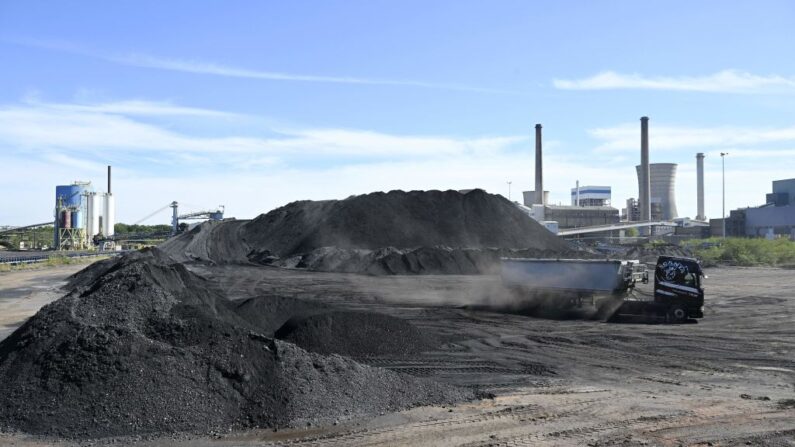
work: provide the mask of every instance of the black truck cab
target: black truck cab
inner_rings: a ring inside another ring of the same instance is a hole
[[[672,322],[681,322],[689,318],[703,318],[704,293],[701,282],[704,275],[699,262],[692,258],[686,258],[666,256],[660,256],[657,261],[654,278],[654,301],[660,308],[665,310],[667,319]]]

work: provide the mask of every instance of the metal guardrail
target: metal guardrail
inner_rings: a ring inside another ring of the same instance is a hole
[[[0,229],[0,234],[7,233],[12,233],[30,229],[52,225],[55,223],[52,221],[42,223],[29,225],[17,227],[12,227],[8,228]]]
[[[557,234],[560,236],[576,235],[590,233],[608,231],[612,231],[631,228],[658,226],[675,227],[680,226],[676,221],[632,221],[628,222],[624,221],[610,224],[582,227],[560,229]],[[689,226],[709,226],[709,224],[707,223],[696,221],[690,221]]]
[[[612,231],[631,228],[658,226],[666,226],[673,227],[677,226],[675,222],[671,221],[638,221],[636,222],[622,222],[610,224],[584,227],[560,229],[558,233],[559,236],[565,236],[607,231]]]
[[[108,241],[119,241],[142,240],[154,240],[167,239],[171,236],[171,232],[146,233],[129,233],[115,234],[106,238],[98,239],[98,243],[102,243]]]
[[[23,264],[31,264],[45,262],[52,258],[62,257],[75,258],[86,258],[102,256],[114,256],[124,253],[122,252],[106,252],[91,252],[69,253],[63,253],[55,254],[51,252],[50,253],[34,254],[28,254],[13,256],[6,256],[0,257],[0,264],[18,265]]]

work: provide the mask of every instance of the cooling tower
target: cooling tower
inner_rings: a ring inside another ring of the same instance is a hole
[[[653,163],[649,165],[650,177],[650,203],[652,206],[651,220],[670,220],[678,217],[675,199],[675,180],[677,164],[671,163]],[[639,188],[641,191],[643,179],[641,165],[637,165],[636,168],[638,176]]]

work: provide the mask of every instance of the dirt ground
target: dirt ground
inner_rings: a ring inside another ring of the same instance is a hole
[[[82,263],[66,265],[4,272],[0,272],[0,341],[6,337],[43,306],[63,295],[60,287],[64,285],[68,276],[84,268],[88,264]]]
[[[204,437],[182,437],[137,441],[138,445],[225,446],[284,445],[540,445],[795,445],[795,272],[761,268],[720,268],[707,270],[705,319],[680,326],[637,322],[611,323],[582,319],[548,319],[484,310],[473,310],[466,305],[502,304],[505,297],[496,276],[420,276],[386,277],[291,271],[271,268],[228,266],[194,268],[196,272],[211,279],[233,299],[269,293],[319,300],[347,309],[377,311],[404,318],[446,340],[439,349],[406,359],[384,357],[357,359],[364,363],[492,392],[495,398],[448,407],[427,407],[334,426],[282,431],[252,431]],[[0,277],[0,316],[6,321],[18,320],[51,298],[51,291],[68,273],[49,271],[20,280],[8,281],[9,275]],[[24,446],[66,444],[15,435],[0,435],[0,444]],[[12,317],[5,318],[9,309],[15,309]],[[32,300],[21,308],[19,301]]]

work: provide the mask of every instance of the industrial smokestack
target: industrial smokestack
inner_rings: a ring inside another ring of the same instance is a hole
[[[541,124],[536,124],[535,127],[535,204],[544,204],[544,197],[542,161],[542,128]]]
[[[109,164],[107,167],[107,193],[110,194],[111,194],[111,167]]]
[[[705,221],[706,219],[704,208],[704,157],[705,157],[703,153],[697,153],[696,157],[697,161],[697,211],[696,220]]]
[[[640,216],[642,221],[647,221],[651,219],[650,177],[649,148],[648,122],[649,118],[645,116],[641,118],[641,174],[639,177],[640,182],[639,195]]]
[[[576,180],[576,196],[574,206],[580,206],[580,189],[579,180]]]

